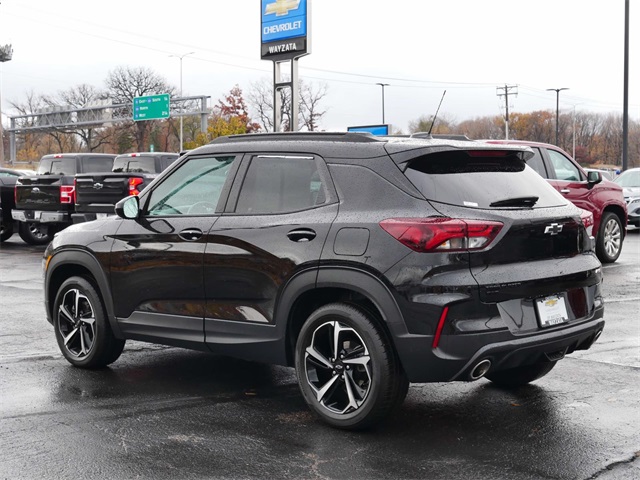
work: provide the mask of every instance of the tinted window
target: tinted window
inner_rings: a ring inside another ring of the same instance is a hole
[[[547,172],[539,149],[537,148],[532,148],[533,152],[534,152],[534,156],[527,160],[526,161],[527,165],[528,165],[532,168],[540,175],[544,178],[548,178]]]
[[[42,159],[39,164],[37,174],[42,175],[76,175],[76,162],[75,158],[63,157],[59,158]]]
[[[554,168],[556,176],[556,179],[568,181],[581,181],[582,177],[578,168],[565,156],[555,150],[547,149],[549,156]]]
[[[91,173],[110,172],[112,168],[114,159],[111,157],[90,157],[82,160],[83,166],[83,171],[86,173]]]
[[[325,202],[325,190],[318,173],[314,158],[309,157],[265,156],[259,156],[253,158],[246,174],[239,196],[236,208],[237,213],[259,214],[293,212],[307,209]]]
[[[188,160],[183,164],[154,189],[150,196],[148,214],[153,215],[183,215],[210,214],[215,212],[228,173],[235,157],[202,157]]]
[[[412,162],[405,174],[427,199],[449,204],[474,208],[490,208],[492,204],[516,198],[538,197],[533,208],[563,205],[568,202],[539,175],[522,160],[514,155],[503,157],[473,157],[464,152],[443,152],[420,157]]]
[[[112,172],[118,172],[143,173],[156,173],[155,160],[153,157],[130,157],[117,157],[113,164]]]

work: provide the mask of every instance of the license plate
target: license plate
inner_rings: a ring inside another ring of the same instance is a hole
[[[555,295],[536,300],[536,305],[541,328],[548,327],[564,323],[568,321],[568,315],[564,297],[558,295]]]

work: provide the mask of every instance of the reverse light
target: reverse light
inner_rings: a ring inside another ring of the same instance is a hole
[[[75,204],[75,181],[73,186],[60,186],[60,204]]]
[[[487,247],[495,238],[503,227],[501,222],[455,219],[440,217],[436,218],[403,218],[387,219],[380,222],[380,226],[388,233],[406,246],[417,252],[445,252],[471,250],[478,250]]]
[[[144,182],[143,178],[137,177],[133,177],[129,179],[129,195],[139,195],[140,192],[137,187]]]

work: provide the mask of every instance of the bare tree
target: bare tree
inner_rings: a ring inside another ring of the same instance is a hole
[[[106,81],[107,91],[108,95],[116,104],[133,102],[134,97],[167,93],[171,96],[175,95],[177,89],[172,86],[162,77],[151,70],[146,68],[119,67],[108,74]],[[145,151],[145,141],[151,131],[157,122],[152,120],[150,121],[141,121],[135,122],[135,134],[138,151]]]
[[[326,95],[328,88],[325,83],[321,84],[314,90],[313,85],[304,82],[300,82],[300,114],[303,125],[308,131],[313,131],[317,130],[320,119],[326,114],[326,110],[320,110],[320,104]]]

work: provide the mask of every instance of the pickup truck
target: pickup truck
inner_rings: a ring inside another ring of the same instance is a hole
[[[15,191],[15,207],[12,211],[12,218],[20,223],[19,234],[25,242],[33,245],[46,244],[51,240],[55,232],[64,228],[72,223],[71,215],[74,211],[75,203],[75,174],[82,173],[110,172],[116,155],[108,154],[84,153],[63,153],[65,154],[46,155],[40,160],[36,175],[20,177],[16,182]]]
[[[161,172],[174,162],[181,155],[165,152],[139,152],[119,155],[115,158],[111,172],[107,173],[79,174],[75,176],[75,212],[72,216],[73,223],[81,223],[114,214],[114,206],[121,199],[130,195],[136,195],[142,190]]]

